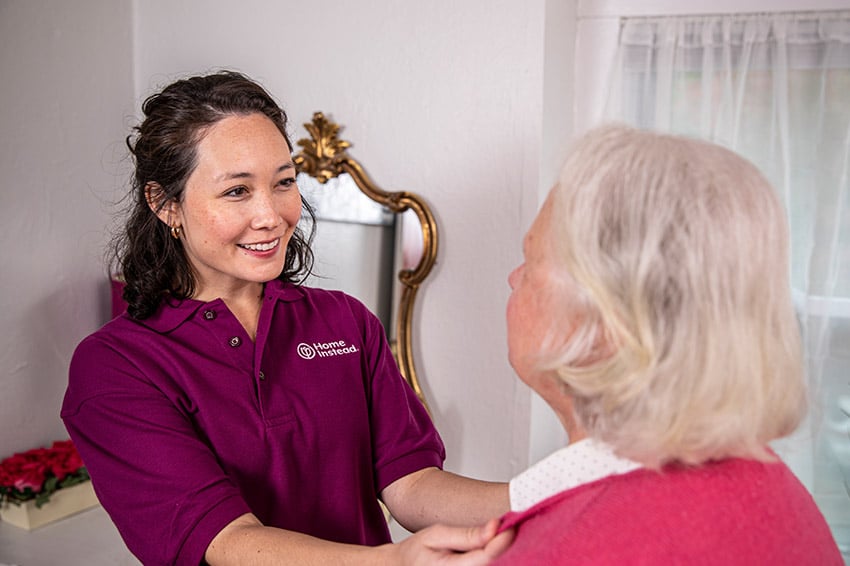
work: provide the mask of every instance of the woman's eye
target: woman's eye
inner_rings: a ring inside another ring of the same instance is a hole
[[[279,183],[280,186],[288,188],[296,186],[296,179],[294,178],[283,178]]]
[[[246,193],[247,189],[243,186],[240,186],[232,188],[225,193],[225,196],[240,196]]]

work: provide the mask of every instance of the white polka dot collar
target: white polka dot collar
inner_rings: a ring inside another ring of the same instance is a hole
[[[639,463],[616,456],[608,444],[588,438],[576,442],[551,454],[512,479],[509,484],[511,511],[523,511],[544,500],[558,493],[608,476],[622,474],[643,467]]]

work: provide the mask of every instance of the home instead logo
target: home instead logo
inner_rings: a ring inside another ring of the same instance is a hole
[[[339,340],[330,342],[315,342],[311,344],[301,342],[297,347],[297,352],[300,357],[306,360],[310,360],[318,356],[322,358],[355,353],[359,351],[356,346],[347,344],[344,340]]]

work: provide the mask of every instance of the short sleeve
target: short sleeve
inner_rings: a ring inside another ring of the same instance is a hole
[[[212,538],[233,519],[250,511],[237,490],[219,466],[214,455],[194,430],[186,408],[177,406],[167,393],[153,385],[138,368],[113,346],[93,335],[78,345],[70,366],[69,381],[61,414],[68,431],[89,471],[98,497],[120,532],[129,549],[145,564],[199,564]]]
[[[445,447],[427,411],[410,386],[401,374],[388,344],[384,330],[378,319],[361,306],[366,313],[366,370],[370,378],[370,399],[375,461],[375,474],[376,490],[379,494],[386,486],[406,475],[427,467],[442,467],[445,456]]]

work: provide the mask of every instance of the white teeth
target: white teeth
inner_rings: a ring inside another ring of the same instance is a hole
[[[256,251],[267,251],[272,249],[276,247],[279,242],[279,238],[271,242],[256,244],[239,244],[239,246],[249,250]]]

